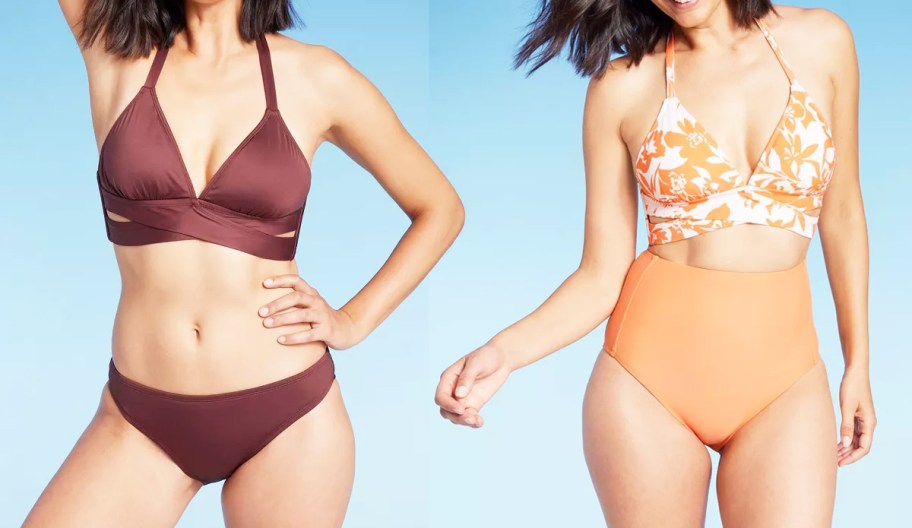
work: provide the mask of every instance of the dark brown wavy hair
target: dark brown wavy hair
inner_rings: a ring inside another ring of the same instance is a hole
[[[104,47],[106,51],[122,57],[148,56],[153,47],[170,46],[174,38],[185,26],[184,0],[89,0],[86,5],[79,34],[79,43],[84,48],[89,46],[100,37],[104,39]],[[291,0],[243,0],[239,24],[239,29],[243,39],[250,41],[263,34],[278,31],[303,24],[294,9]]]
[[[541,0],[539,13],[531,24],[514,58],[514,68],[529,64],[528,76],[562,53],[565,47],[569,48],[569,59],[579,74],[585,76],[600,76],[606,69],[613,53],[628,54],[632,65],[638,64],[642,59],[672,27],[672,20],[649,0]],[[743,27],[749,27],[755,17],[761,18],[771,11],[776,12],[770,0],[726,0],[737,22]]]

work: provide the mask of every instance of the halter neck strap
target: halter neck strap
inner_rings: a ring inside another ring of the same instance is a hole
[[[674,46],[675,41],[673,29],[669,29],[666,40],[665,57],[666,94],[666,98],[675,96],[674,86],[675,76],[675,69]]]
[[[274,76],[272,66],[270,51],[264,33],[257,37],[256,42],[266,98],[267,106],[268,109],[277,110],[277,101]]]
[[[273,110],[277,110],[277,102],[274,77],[269,49],[264,34],[256,38],[256,43],[259,59],[260,68],[266,97],[267,108]],[[154,87],[156,84],[162,69],[169,50],[171,46],[165,46],[158,48],[155,54],[152,65],[147,75],[144,87]]]
[[[754,18],[755,21],[774,53],[787,76],[790,83],[793,83],[795,79],[792,69],[783,55],[776,41],[766,25],[760,18]]]
[[[155,54],[152,65],[148,73],[144,86],[147,87],[154,87],[157,81],[169,50],[171,46],[159,46]]]
[[[673,29],[669,29],[666,40],[665,57],[666,87],[666,97],[675,97],[675,92],[674,86],[675,78],[675,57],[674,53],[675,39]],[[753,18],[771,48],[784,71],[788,79],[790,84],[795,82],[795,77],[792,69],[782,53],[775,39],[764,22],[759,18]]]

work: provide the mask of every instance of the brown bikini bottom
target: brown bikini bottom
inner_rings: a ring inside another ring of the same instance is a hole
[[[260,386],[222,393],[203,395],[176,394],[147,386],[123,376],[116,368],[112,358],[109,363],[108,386],[113,399],[125,419],[154,442],[189,476],[206,484],[226,479],[241,465],[256,454],[284,430],[319,404],[328,392],[335,378],[334,363],[327,347],[326,353],[315,363],[300,373]]]

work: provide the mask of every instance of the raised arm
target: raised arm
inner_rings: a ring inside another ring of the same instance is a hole
[[[80,31],[82,19],[88,0],[57,0],[70,29],[74,36],[78,38]]]
[[[616,302],[627,270],[634,257],[637,213],[637,188],[628,151],[621,134],[622,108],[632,95],[623,85],[624,67],[618,66],[590,83],[585,104],[583,134],[586,175],[586,206],[584,246],[579,266],[542,305],[524,318],[500,332],[486,344],[453,364],[442,374],[436,397],[443,416],[458,424],[480,426],[483,420],[476,414],[512,371],[536,361],[574,342],[587,334],[608,317]]]

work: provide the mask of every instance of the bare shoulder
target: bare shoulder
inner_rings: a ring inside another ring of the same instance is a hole
[[[820,7],[808,8],[793,6],[776,5],[776,10],[781,16],[770,15],[768,19],[771,30],[780,34],[792,41],[807,48],[816,55],[834,63],[838,62],[840,58],[845,58],[847,52],[854,50],[854,39],[849,25],[840,15],[829,9]]]
[[[662,61],[663,57],[653,54],[647,54],[638,64],[634,64],[631,58],[627,55],[621,56],[610,61],[605,71],[599,76],[594,76],[590,81],[590,90],[607,97],[621,97],[633,95],[648,87],[654,86],[656,79],[657,62]]]
[[[597,113],[600,120],[605,120],[621,127],[628,116],[638,116],[644,113],[648,114],[660,103],[664,93],[665,82],[664,73],[664,54],[651,53],[644,56],[638,64],[634,64],[631,58],[626,55],[613,59],[602,74],[591,79],[589,84],[587,96],[587,113]]]
[[[303,42],[282,34],[272,34],[267,36],[273,61],[277,68],[281,68],[285,71],[293,72],[294,78],[306,83],[308,90],[331,94],[356,88],[365,81],[364,76],[340,54],[327,46]]]
[[[852,34],[846,21],[837,13],[829,9],[821,7],[808,8],[796,6],[776,5],[775,10],[782,16],[769,15],[768,19],[771,23],[771,28],[780,25],[784,30],[792,32],[811,32],[818,36],[847,36]]]

